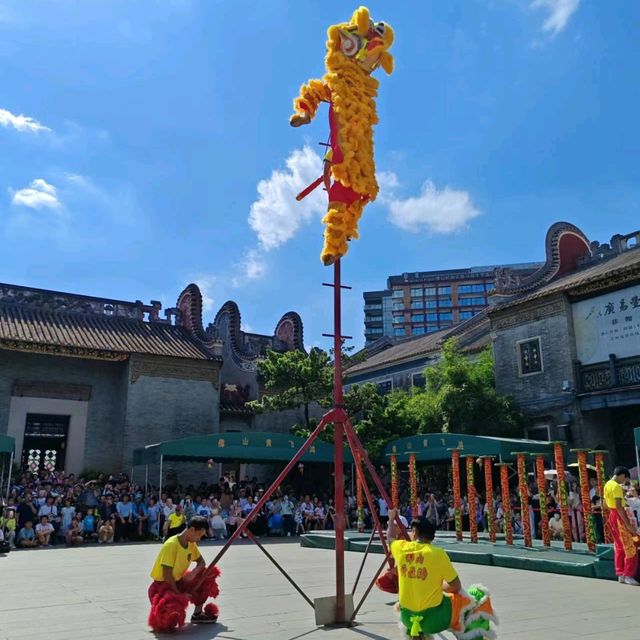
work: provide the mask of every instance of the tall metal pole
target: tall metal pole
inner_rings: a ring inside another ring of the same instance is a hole
[[[336,515],[335,520],[336,584],[336,622],[340,624],[346,622],[345,607],[344,536],[345,527],[344,518],[344,425],[341,420],[334,424],[334,499]],[[341,283],[341,262],[339,258],[334,264],[334,283],[333,287],[334,303],[334,383],[333,392],[334,408],[343,408],[342,365],[341,299],[342,288]]]
[[[12,450],[10,454],[10,459],[8,475],[7,482],[7,491],[6,496],[8,502],[10,492],[11,476],[14,457],[14,453]]]
[[[454,519],[456,535],[456,539],[459,543],[463,540],[462,525],[462,506],[460,480],[460,451],[457,449],[452,449],[452,477],[454,504]]]
[[[554,456],[557,474],[558,492],[558,496],[560,504],[561,517],[563,526],[563,538],[565,550],[571,551],[572,547],[571,526],[569,518],[568,496],[565,478],[565,471],[563,447],[564,441],[556,441],[552,443],[554,446]]]

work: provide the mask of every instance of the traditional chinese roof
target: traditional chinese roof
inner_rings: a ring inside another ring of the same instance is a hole
[[[185,328],[162,322],[150,322],[126,317],[40,309],[17,303],[0,304],[0,347],[24,351],[36,351],[61,355],[115,359],[123,359],[133,353],[205,360],[215,359],[214,355],[195,339]]]
[[[364,372],[421,358],[437,355],[442,347],[443,342],[450,338],[454,337],[458,339],[463,352],[469,353],[483,349],[490,343],[489,325],[485,310],[468,320],[453,327],[417,337],[405,338],[392,344],[381,351],[376,351],[364,361],[354,365],[346,371],[346,377],[350,377]]]
[[[640,278],[640,247],[635,247],[624,251],[617,255],[601,257],[597,262],[584,264],[569,274],[559,277],[527,294],[519,296],[498,304],[488,312],[490,313],[563,292],[569,295],[581,295],[607,289],[613,285],[617,285]]]

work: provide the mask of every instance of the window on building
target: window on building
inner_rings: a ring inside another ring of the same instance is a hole
[[[422,300],[417,300],[419,301],[412,301],[411,304],[411,308],[414,309],[420,309],[424,308],[424,304]]]
[[[538,425],[533,426],[526,429],[526,437],[531,440],[550,441],[550,434],[549,425]]]
[[[410,292],[411,297],[422,297],[423,293],[423,292],[422,288],[412,288],[411,287]]]
[[[464,297],[459,299],[459,306],[486,306],[485,298],[471,297]]]
[[[439,286],[438,289],[438,295],[449,294],[451,294],[451,286]]]
[[[442,322],[443,321],[449,321],[453,319],[453,316],[451,312],[446,312],[442,313],[438,313],[438,320]]]
[[[393,317],[393,323],[403,323],[404,321],[404,315],[398,315],[394,314]]]
[[[392,297],[395,298],[403,298],[404,296],[404,290],[402,289],[395,289],[394,291],[393,289]]]
[[[461,321],[462,320],[467,320],[471,318],[475,315],[475,311],[460,311],[459,316]]]
[[[436,313],[427,313],[425,317],[428,322],[437,322],[438,318],[438,314]]]
[[[440,307],[448,307],[452,306],[452,301],[451,297],[441,297],[438,299],[438,303]]]
[[[458,285],[458,293],[462,294],[465,293],[483,293],[485,290],[485,284],[471,284],[467,285]]]
[[[493,291],[495,288],[495,287],[494,283],[486,283],[486,291],[489,292]]]
[[[425,334],[425,327],[423,326],[415,326],[413,327],[412,328],[412,335],[421,335]]]
[[[383,328],[379,327],[374,327],[372,328],[368,328],[366,331],[367,334],[374,335],[382,335],[383,333]]]
[[[404,336],[406,335],[405,328],[403,327],[396,327],[398,328],[394,328],[394,335],[397,336]]]
[[[424,320],[424,315],[422,314],[415,314],[411,316],[412,323],[413,322],[423,322]]]
[[[437,300],[427,300],[426,303],[426,308],[437,308]]]
[[[393,310],[396,311],[403,310],[405,304],[396,302],[394,303],[393,304]]]
[[[364,306],[365,311],[374,310],[382,310],[382,304],[380,303],[368,303],[370,304],[365,304],[365,308]]]
[[[431,333],[439,330],[439,327],[436,325],[428,325],[427,328],[427,333]]]
[[[376,383],[377,389],[379,394],[384,395],[392,391],[393,389],[393,381],[391,379],[382,381]]]
[[[436,288],[434,287],[426,287],[424,290],[425,297],[426,296],[435,296],[436,294]]]
[[[542,365],[540,341],[539,337],[518,343],[520,367],[520,371],[521,375],[526,375],[541,372],[542,370]]]
[[[423,388],[426,386],[426,382],[425,377],[423,373],[413,373],[411,377],[412,377],[412,386],[414,387]]]

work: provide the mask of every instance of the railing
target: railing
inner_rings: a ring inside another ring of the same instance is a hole
[[[610,361],[591,365],[583,365],[576,363],[577,376],[579,383],[579,393],[586,393],[598,391],[619,389],[640,384],[640,357],[620,359],[610,356]]]

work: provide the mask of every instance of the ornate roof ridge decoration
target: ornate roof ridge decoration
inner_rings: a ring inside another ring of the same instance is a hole
[[[205,331],[203,326],[202,319],[203,304],[201,291],[196,283],[190,283],[179,295],[176,303],[177,317],[177,324],[185,328],[197,338],[203,342],[209,342],[210,338]]]
[[[260,356],[260,354],[249,353],[242,349],[242,343],[241,336],[244,332],[241,329],[241,315],[237,303],[231,300],[227,300],[217,313],[211,328],[210,332],[217,337],[224,339],[220,334],[219,330],[221,318],[225,315],[229,316],[228,329],[231,353],[242,361],[249,362],[255,362]]]
[[[10,284],[0,283],[0,304],[13,305],[18,305],[42,311],[74,313],[78,314],[111,317],[168,324],[172,324],[172,318],[178,314],[176,309],[165,309],[165,319],[160,319],[161,302],[152,300],[148,305],[139,300],[134,302],[49,290]]]
[[[528,277],[521,279],[508,268],[496,268],[495,273],[495,297],[511,297],[524,294],[552,281],[556,277],[573,270],[584,262],[585,258],[592,255],[592,244],[584,233],[576,226],[568,222],[561,221],[553,224],[547,232],[545,241],[546,255],[546,260],[543,266]]]
[[[281,318],[277,324],[274,332],[274,336],[286,344],[287,350],[298,350],[305,352],[302,320],[299,314],[294,311],[287,311]],[[289,325],[293,331],[289,337]]]

